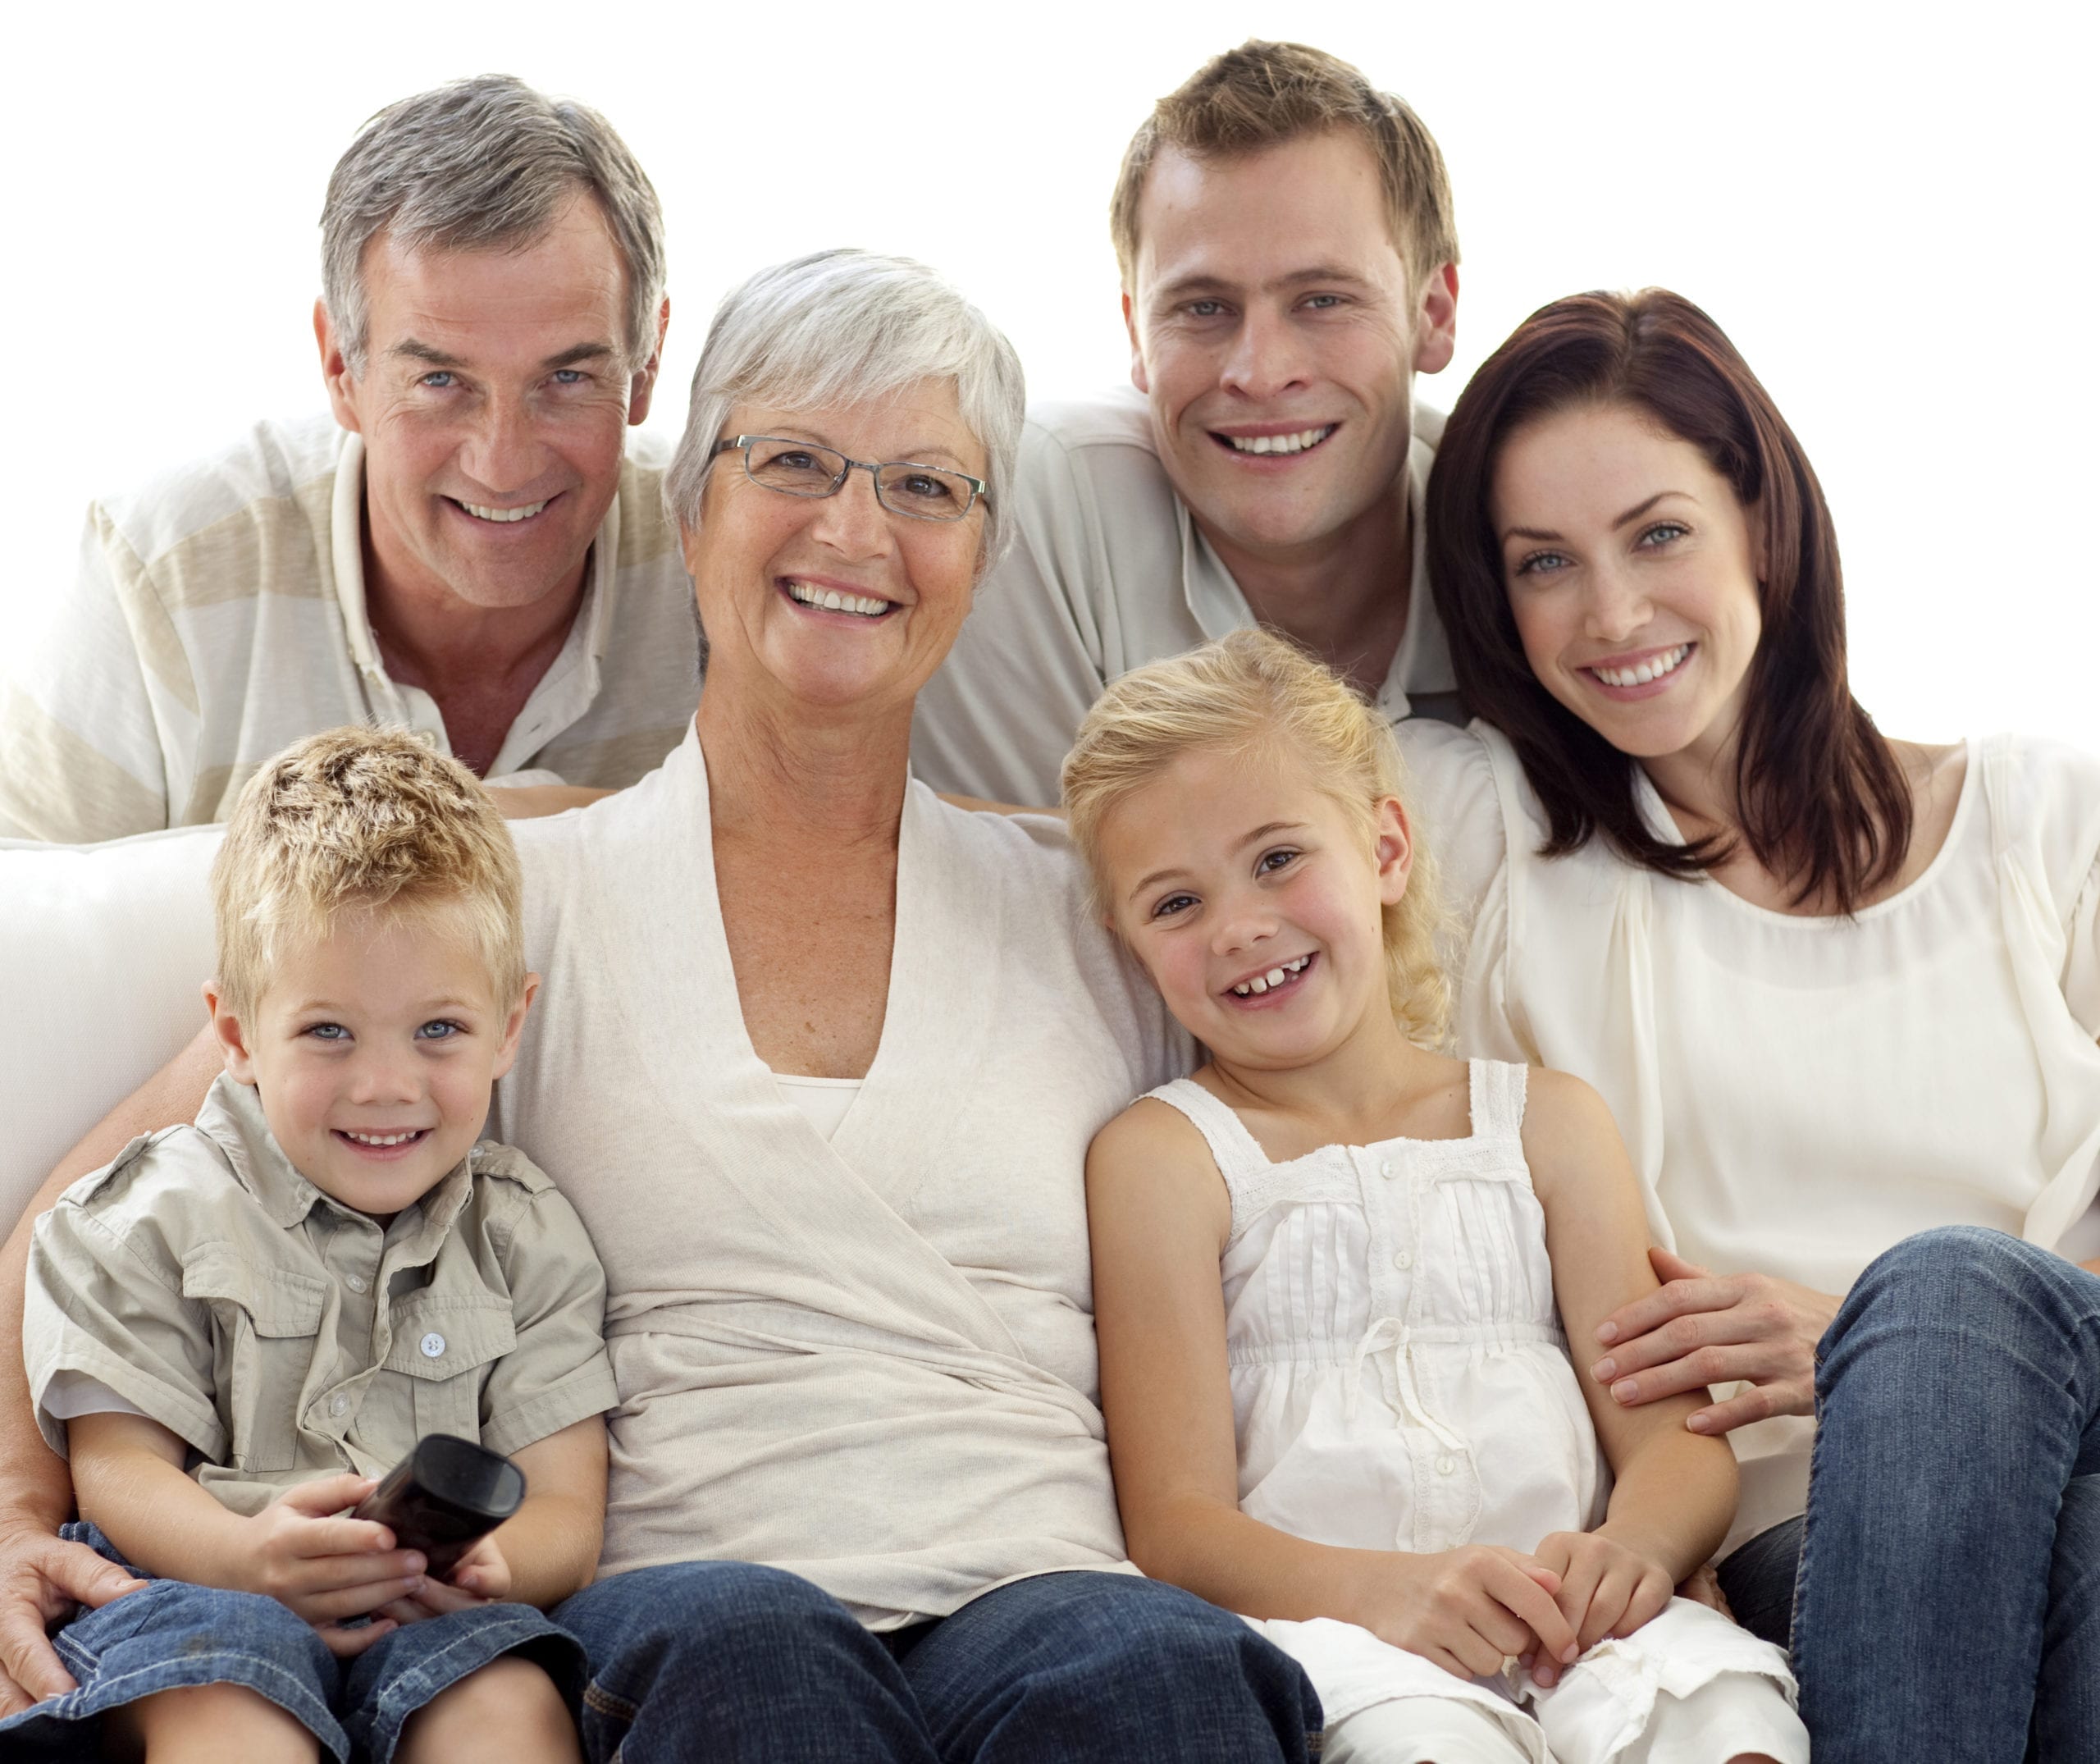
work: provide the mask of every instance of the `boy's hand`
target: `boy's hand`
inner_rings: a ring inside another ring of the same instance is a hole
[[[477,1541],[455,1565],[448,1579],[427,1579],[421,1590],[411,1597],[392,1601],[383,1607],[384,1614],[400,1624],[413,1623],[454,1611],[494,1602],[509,1597],[512,1579],[511,1570],[492,1533]]]
[[[425,1586],[425,1560],[419,1552],[395,1551],[393,1536],[382,1524],[350,1518],[345,1511],[377,1486],[373,1478],[345,1474],[302,1483],[287,1490],[246,1523],[248,1551],[226,1583],[274,1597],[313,1626],[338,1658],[358,1655],[396,1625],[384,1615],[357,1629],[343,1629],[344,1620],[377,1613],[390,1602],[415,1594]]]
[[[1674,1588],[1664,1567],[1602,1533],[1561,1532],[1543,1538],[1534,1552],[1538,1561],[1559,1577],[1555,1602],[1568,1626],[1574,1631],[1582,1652],[1608,1636],[1627,1637],[1659,1613],[1669,1603]],[[1530,1661],[1531,1677],[1542,1687],[1551,1687],[1572,1657],[1541,1648]]]
[[[1562,1586],[1559,1573],[1541,1558],[1500,1547],[1469,1546],[1436,1555],[1395,1553],[1380,1563],[1360,1620],[1384,1641],[1426,1657],[1461,1678],[1491,1676],[1500,1671],[1508,1658],[1545,1653],[1571,1662],[1581,1651],[1574,1629],[1554,1598]]]

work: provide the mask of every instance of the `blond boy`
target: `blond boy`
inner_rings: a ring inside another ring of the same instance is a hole
[[[617,1399],[602,1341],[604,1277],[578,1219],[546,1177],[514,1149],[476,1141],[538,984],[523,963],[518,860],[501,820],[471,774],[404,734],[347,728],[303,740],[267,765],[243,792],[213,872],[219,969],[205,996],[226,1066],[194,1124],[144,1138],[71,1189],[36,1227],[25,1326],[27,1370],[44,1437],[71,1460],[84,1535],[149,1583],[69,1626],[57,1643],[80,1688],[0,1725],[0,1751],[73,1756],[98,1721],[112,1745],[162,1759],[568,1760],[580,1757],[571,1711],[583,1667],[579,1648],[541,1612],[591,1579],[604,1518],[605,1412]],[[456,1433],[514,1456],[528,1478],[525,1504],[441,1582],[381,1526],[344,1515],[423,1434]]]

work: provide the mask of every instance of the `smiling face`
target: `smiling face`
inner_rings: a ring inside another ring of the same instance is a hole
[[[1133,347],[1133,381],[1148,397],[1158,454],[1176,488],[1221,553],[1281,560],[1318,551],[1366,519],[1402,521],[1413,372],[1441,369],[1452,353],[1457,281],[1449,265],[1413,292],[1393,236],[1379,170],[1368,147],[1349,132],[1331,130],[1230,158],[1198,158],[1176,149],[1162,149],[1149,170],[1138,211],[1139,244],[1124,304]]]
[[[362,374],[349,373],[325,310],[316,312],[324,368],[339,422],[364,437],[367,540],[379,586],[393,593],[492,610],[525,606],[578,588],[586,553],[618,489],[624,428],[647,414],[655,362],[632,375],[625,366],[624,272],[596,202],[579,192],[540,237],[520,249],[404,250],[382,231],[367,249],[362,272],[368,314],[367,363]]]
[[[1761,634],[1758,522],[1699,450],[1629,405],[1572,407],[1524,424],[1505,440],[1495,468],[1491,513],[1514,622],[1532,672],[1551,695],[1623,752],[1648,761],[1682,755],[1707,762],[1726,752],[1739,727],[1748,674]]]
[[[1098,831],[1098,857],[1112,925],[1148,973],[1175,1017],[1221,1063],[1249,1069],[1296,1069],[1326,1057],[1367,1026],[1390,1032],[1393,1020],[1383,943],[1382,907],[1403,898],[1413,854],[1401,805],[1390,798],[1377,805],[1371,829],[1318,787],[1305,760],[1288,750],[1252,758],[1210,747],[1185,753],[1107,812]]]
[[[683,530],[684,554],[708,638],[710,683],[727,682],[733,697],[753,695],[808,711],[904,712],[947,652],[969,610],[985,535],[982,500],[959,520],[929,520],[894,512],[879,503],[870,473],[851,468],[838,492],[823,498],[784,494],[751,481],[737,453],[717,459],[703,495],[699,524]],[[985,478],[986,452],[962,419],[952,382],[929,379],[879,400],[814,409],[745,404],[731,410],[722,439],[747,434],[806,441],[865,462],[906,461]]]
[[[304,1177],[346,1207],[384,1218],[419,1200],[456,1166],[477,1139],[488,1112],[493,1082],[509,1069],[538,977],[531,976],[514,1006],[499,1000],[463,909],[440,906],[424,911],[348,914],[326,935],[299,942],[277,960],[248,1020],[237,1019],[215,994],[207,994],[231,1076],[255,1086],[277,1145]]]

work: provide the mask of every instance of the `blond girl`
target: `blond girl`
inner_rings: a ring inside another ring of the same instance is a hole
[[[1783,1656],[1713,1611],[1672,1595],[1722,1540],[1737,1495],[1728,1448],[1685,1429],[1691,1400],[1625,1410],[1575,1378],[1565,1344],[1655,1285],[1637,1190],[1609,1113],[1586,1085],[1563,1074],[1447,1057],[1434,882],[1404,805],[1399,758],[1384,720],[1326,669],[1272,636],[1246,631],[1117,681],[1089,715],[1064,770],[1064,802],[1104,915],[1208,1056],[1198,1072],[1141,1098],[1094,1140],[1087,1166],[1103,1403],[1127,1544],[1139,1565],[1244,1615],[1303,1662],[1326,1705],[1328,1764],[1800,1764],[1808,1755]]]

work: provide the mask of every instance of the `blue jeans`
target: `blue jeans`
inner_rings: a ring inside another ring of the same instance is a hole
[[[2050,1253],[1992,1231],[1952,1227],[1909,1238],[1870,1265],[1848,1296],[1819,1349],[1817,1438],[1794,1611],[1794,1664],[1817,1764],[1945,1759],[1967,1764],[2100,1764],[2100,1280]]]
[[[806,1580],[778,1570],[734,1562],[698,1561],[620,1574],[576,1594],[555,1614],[582,1642],[592,1663],[582,1717],[586,1755],[596,1764],[1082,1764],[1089,1760],[1230,1764],[1307,1760],[1323,1724],[1317,1698],[1299,1666],[1243,1622],[1178,1588],[1131,1575],[1077,1571],[1040,1575],[984,1593],[948,1618],[885,1636],[871,1634],[838,1602]]]
[[[55,1647],[79,1688],[0,1722],[0,1757],[12,1764],[98,1758],[102,1715],[159,1691],[213,1684],[241,1684],[300,1720],[333,1758],[387,1764],[408,1718],[445,1689],[504,1654],[522,1651],[537,1661],[576,1704],[586,1670],[580,1647],[533,1606],[505,1602],[454,1612],[393,1630],[354,1659],[338,1661],[311,1626],[274,1598],[141,1575],[149,1584],[98,1610],[83,1611],[57,1635]],[[67,1524],[63,1533],[138,1574],[94,1524]]]

